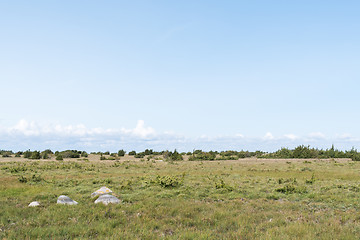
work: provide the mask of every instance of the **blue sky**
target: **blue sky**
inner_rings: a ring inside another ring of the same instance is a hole
[[[358,13],[360,2],[354,1],[118,1],[0,1],[0,80],[2,88],[0,99],[2,111],[0,118],[0,148],[21,149],[41,149],[49,147],[56,149],[116,150],[121,148],[142,150],[146,148],[191,150],[195,148],[212,149],[227,149],[274,150],[280,147],[292,147],[298,144],[309,144],[315,147],[326,148],[335,143],[338,148],[348,149],[354,146],[360,150],[359,104],[360,74],[360,17]]]

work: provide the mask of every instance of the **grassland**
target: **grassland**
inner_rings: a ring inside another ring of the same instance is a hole
[[[119,161],[98,161],[95,156],[89,156],[87,160],[78,159],[61,161],[45,160],[27,160],[20,158],[0,158],[0,239],[184,239],[360,239],[360,216],[358,212],[360,208],[360,162],[341,160],[296,160],[246,159],[230,161],[194,161],[164,162],[151,159],[142,161],[127,157]],[[95,205],[89,195],[102,186],[107,186],[122,200],[122,204],[105,206],[100,204]],[[64,194],[79,202],[76,206],[56,205],[57,196]],[[27,207],[31,201],[39,201],[42,206],[33,208]]]

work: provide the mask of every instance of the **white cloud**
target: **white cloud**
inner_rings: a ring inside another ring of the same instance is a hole
[[[285,134],[284,137],[291,140],[295,140],[299,138],[299,137],[293,134]]]
[[[308,135],[310,138],[320,139],[324,139],[326,137],[323,133],[319,132],[313,132]]]
[[[138,120],[136,127],[133,129],[128,129],[122,128],[122,131],[125,133],[130,133],[134,135],[142,138],[146,138],[150,136],[154,136],[156,132],[155,131],[153,128],[149,127],[145,127],[145,124],[143,120]]]
[[[147,148],[151,148],[157,150],[176,149],[180,151],[190,151],[194,149],[211,150],[239,150],[243,149],[252,151],[256,150],[273,151],[284,147],[293,148],[302,144],[320,148],[328,148],[334,143],[336,148],[349,149],[353,146],[359,149],[360,139],[354,137],[349,134],[339,134],[332,138],[328,137],[318,131],[304,136],[299,136],[292,134],[286,134],[281,137],[274,137],[272,133],[268,132],[262,137],[250,137],[239,134],[220,136],[214,136],[204,135],[196,137],[188,137],[177,134],[171,131],[161,132],[157,132],[154,128],[147,126],[143,120],[139,120],[134,128],[89,128],[82,124],[72,125],[50,124],[43,124],[32,121],[22,120],[10,127],[0,126],[0,148],[5,148],[15,150],[36,149],[43,149],[50,148],[54,150],[69,149],[76,149],[90,151],[100,151],[104,150],[115,151],[121,149],[141,151]]]
[[[267,132],[263,138],[263,139],[268,140],[273,140],[274,138],[274,136],[269,132]]]

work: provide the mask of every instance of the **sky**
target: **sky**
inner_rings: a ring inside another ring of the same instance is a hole
[[[215,150],[254,150],[273,151],[283,147],[292,148],[301,144],[327,149],[333,144],[339,149],[360,148],[359,102],[360,74],[360,2],[327,0],[311,1],[259,1],[186,1],[84,1],[0,1],[0,108],[0,149],[24,150],[29,149],[75,149],[91,151],[143,150],[150,147],[156,150],[175,149],[188,152],[194,149]]]

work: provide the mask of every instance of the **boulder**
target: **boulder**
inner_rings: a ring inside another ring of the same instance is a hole
[[[92,199],[93,198],[99,195],[108,194],[108,193],[112,193],[112,192],[109,188],[105,187],[101,187],[101,188],[91,194]]]
[[[35,207],[40,205],[40,203],[36,201],[31,202],[28,206],[31,207]]]
[[[73,200],[67,196],[63,195],[62,195],[60,196],[59,196],[57,200],[57,204],[73,205],[75,205],[79,203]]]
[[[97,199],[96,199],[94,203],[96,204],[99,203],[103,203],[105,205],[109,205],[107,204],[112,203],[116,204],[121,202],[120,201],[117,197],[107,194],[103,194],[105,195],[99,195],[101,196]]]

